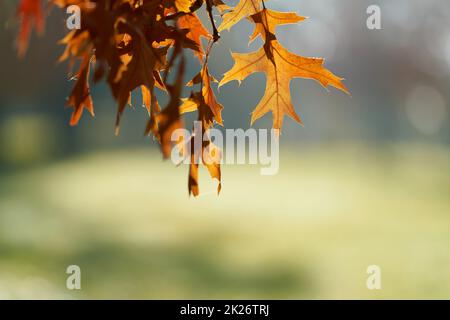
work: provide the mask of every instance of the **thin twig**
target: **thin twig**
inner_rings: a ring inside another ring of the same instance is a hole
[[[220,36],[215,24],[215,22],[213,16],[212,8],[213,8],[211,0],[206,0],[206,5],[210,21],[213,28],[213,41],[216,42],[220,39]]]

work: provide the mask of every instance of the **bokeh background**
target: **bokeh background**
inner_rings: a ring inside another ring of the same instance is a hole
[[[155,141],[142,137],[147,115],[136,97],[135,109],[127,109],[123,119],[120,137],[113,136],[116,106],[104,83],[92,88],[96,113],[95,120],[86,113],[77,127],[67,126],[71,111],[63,107],[73,82],[67,81],[67,65],[55,63],[64,48],[56,43],[67,32],[63,13],[50,9],[44,38],[33,36],[26,58],[19,60],[13,47],[17,26],[14,19],[15,1],[1,1],[0,12],[1,69],[0,74],[0,298],[153,298],[283,298],[287,299],[350,298],[450,298],[450,3],[446,0],[295,0],[273,0],[266,3],[269,8],[293,11],[311,18],[301,24],[280,27],[277,35],[284,46],[299,54],[325,57],[327,67],[345,78],[352,97],[335,90],[328,92],[312,81],[296,79],[291,86],[294,103],[305,124],[302,128],[289,119],[285,120],[281,144],[280,173],[274,176],[259,176],[259,166],[223,165],[223,186],[221,196],[215,195],[215,185],[203,171],[200,184],[202,195],[195,200],[187,195],[187,167],[176,167],[162,160]],[[221,88],[218,98],[225,107],[223,115],[226,128],[249,128],[250,113],[263,94],[265,78],[262,74],[250,76],[239,88],[235,82]],[[261,42],[246,46],[252,26],[244,20],[230,32],[224,32],[211,57],[211,71],[218,78],[233,65],[230,52],[248,52],[260,46]],[[74,263],[82,269],[82,291],[66,290],[66,268]],[[366,286],[367,266],[380,265],[382,272],[382,290],[369,291]],[[366,9],[373,3],[382,8],[382,30],[368,30]],[[269,129],[272,119],[268,115],[255,126]],[[190,56],[189,73],[194,74],[199,64]]]

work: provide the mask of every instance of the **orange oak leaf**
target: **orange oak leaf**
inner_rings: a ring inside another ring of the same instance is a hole
[[[219,181],[217,192],[220,193],[221,187],[221,172],[220,165],[222,154],[220,148],[213,144],[208,134],[208,130],[213,128],[215,121],[220,125],[224,125],[221,114],[223,106],[217,102],[214,92],[211,86],[211,82],[218,82],[209,73],[206,60],[201,70],[192,80],[187,83],[187,87],[200,84],[200,92],[193,92],[189,98],[183,99],[183,103],[180,107],[180,113],[183,114],[189,112],[198,111],[198,119],[201,123],[201,128],[194,126],[194,137],[198,136],[202,137],[201,148],[195,148],[195,139],[191,139],[190,161],[189,180],[188,184],[189,192],[195,196],[199,196],[198,167],[200,162],[206,167],[211,177]]]
[[[190,12],[190,7],[192,3],[192,0],[175,0],[175,5],[178,11],[182,12],[186,12],[186,13]]]
[[[344,78],[339,78],[324,67],[324,60],[320,58],[314,58],[302,57],[294,54],[283,48],[277,40],[269,40],[262,48],[255,52],[247,54],[242,54],[232,53],[235,63],[232,69],[225,74],[219,85],[219,87],[233,80],[241,81],[251,74],[257,72],[264,72],[267,78],[265,94],[255,109],[252,113],[251,122],[253,124],[258,119],[271,110],[273,117],[273,129],[281,129],[284,115],[288,115],[296,121],[302,123],[298,115],[297,115],[291,102],[290,87],[290,83],[293,78],[304,78],[313,79],[317,81],[325,87],[332,86],[337,88],[347,93],[348,91],[341,81]]]
[[[92,99],[90,93],[89,83],[90,65],[90,59],[87,55],[83,60],[81,64],[80,68],[76,76],[77,81],[75,85],[72,90],[71,94],[68,99],[68,105],[75,109],[71,116],[70,125],[73,126],[77,125],[85,108],[94,116],[94,112]]]
[[[262,12],[252,15],[249,19],[255,23],[255,28],[253,33],[250,38],[250,43],[256,39],[260,35],[265,42],[266,38],[267,33],[275,35],[275,30],[278,25],[291,24],[297,23],[302,21],[306,19],[306,17],[299,16],[293,12],[281,12],[263,8]]]
[[[252,113],[251,124],[270,111],[273,116],[273,127],[280,130],[285,114],[301,123],[291,101],[290,84],[293,78],[305,78],[315,80],[325,87],[331,86],[348,93],[341,79],[325,68],[323,59],[299,56],[283,48],[276,38],[276,28],[280,25],[302,22],[305,18],[291,12],[282,12],[266,9],[264,0],[240,0],[233,9],[220,0],[45,0],[50,4],[64,9],[71,5],[78,5],[81,11],[82,23],[80,29],[71,31],[61,42],[66,48],[59,61],[68,60],[70,70],[79,62],[79,68],[74,77],[76,81],[67,102],[73,110],[69,125],[77,125],[85,109],[94,116],[94,109],[89,85],[105,78],[118,105],[116,128],[118,134],[119,123],[127,103],[131,104],[131,93],[136,89],[141,91],[143,105],[149,114],[145,134],[152,135],[160,143],[163,157],[169,158],[175,148],[181,148],[182,160],[190,159],[188,190],[190,195],[199,196],[199,163],[204,164],[212,178],[218,180],[218,193],[221,189],[221,169],[222,151],[213,142],[215,124],[223,125],[222,113],[223,107],[216,98],[213,88],[215,80],[208,70],[208,59],[215,43],[221,39],[218,31],[227,30],[246,17],[256,25],[250,43],[260,36],[264,44],[259,50],[246,54],[232,54],[236,64],[224,75],[219,87],[233,80],[242,81],[252,73],[261,72],[266,75],[266,86],[264,95]],[[18,53],[21,57],[25,52],[33,29],[41,33],[44,27],[43,0],[18,0],[17,16],[21,22],[17,41]],[[181,98],[185,84],[185,61],[184,52],[192,49],[202,65],[197,74],[186,86],[197,87],[186,100]],[[198,121],[194,126],[193,134],[188,138],[189,148],[171,140],[176,130],[185,128],[182,114],[197,111]],[[197,15],[202,6],[208,16],[211,33],[206,29]],[[154,87],[159,88],[168,98],[164,108],[160,107]],[[214,17],[214,8],[223,17],[222,24],[217,28]],[[208,49],[202,47],[203,37],[209,40]]]
[[[129,101],[131,96],[131,92],[138,87],[142,86],[146,86],[148,90],[152,91],[155,85],[155,75],[154,71],[161,70],[165,64],[165,55],[166,49],[162,48],[154,48],[147,44],[144,36],[139,32],[135,30],[132,35],[133,52],[131,54],[123,55],[122,60],[124,64],[124,70],[117,79],[113,79],[112,86],[114,96],[118,102],[118,109],[116,123],[116,134],[118,134],[119,130],[120,119],[126,105]]]
[[[60,44],[67,45],[63,53],[60,57],[58,61],[61,62],[68,59],[76,57],[82,56],[87,53],[91,54],[92,50],[92,45],[89,38],[89,32],[85,30],[83,31],[73,30],[67,34],[63,39],[59,41]]]
[[[203,155],[202,161],[209,173],[211,178],[218,180],[217,192],[219,195],[222,187],[221,174],[220,164],[221,150],[216,146],[208,139],[203,145],[201,149],[201,152],[208,155],[208,159]],[[200,193],[198,174],[199,166],[199,160],[195,161],[202,156],[193,152],[192,151],[190,166],[188,184],[189,193],[197,197]],[[205,149],[207,150],[205,153]]]
[[[236,24],[243,19],[251,15],[255,14],[259,12],[261,8],[261,4],[262,0],[241,0],[233,9],[233,10],[225,14],[224,14],[222,23],[218,28],[219,33],[224,30],[228,30],[232,28]]]
[[[159,113],[151,117],[148,122],[146,127],[145,134],[149,135],[151,133],[157,138],[160,143],[163,156],[165,159],[169,158],[173,147],[172,135],[175,130],[183,128],[183,123],[180,114],[180,106],[181,94],[183,87],[183,80],[185,69],[185,60],[183,56],[181,57],[176,75],[177,75],[172,85],[166,85],[166,88],[170,95],[170,99],[166,107]],[[155,100],[154,95],[152,95],[153,100]]]
[[[201,69],[200,73],[195,76],[191,81],[187,83],[187,86],[191,86],[195,84],[201,84],[202,90],[202,95],[206,105],[210,108],[215,120],[218,124],[223,125],[222,115],[221,114],[223,107],[220,103],[218,103],[211,85],[212,82],[217,82],[217,80],[210,76],[208,68],[206,63],[202,69]]]
[[[144,107],[145,107],[150,115],[160,112],[160,107],[158,101],[154,99],[154,93],[151,92],[145,85],[141,85],[142,102]]]
[[[201,127],[194,126],[193,133],[194,133],[190,140],[191,149],[188,155],[190,158],[190,166],[188,183],[189,193],[195,196],[199,196],[198,170],[199,164],[202,163],[207,169],[211,177],[219,182],[216,192],[220,193],[221,189],[221,171],[220,166],[222,155],[220,148],[213,144],[213,143],[208,135],[208,130],[214,127],[214,115],[210,106],[206,102],[204,95],[200,92],[194,92],[188,99],[184,99],[183,103],[180,107],[180,112],[184,113],[198,110],[198,119],[201,123]],[[201,137],[201,147],[196,148],[195,141],[195,137]]]
[[[204,53],[203,47],[201,41],[201,37],[203,37],[210,40],[212,37],[208,30],[206,29],[201,21],[195,13],[188,14],[181,16],[178,20],[178,26],[182,29],[186,29],[190,31],[185,36],[195,42],[199,49],[198,51],[195,51],[195,54],[201,63],[203,61]]]
[[[27,49],[30,36],[33,27],[35,27],[38,33],[42,33],[44,29],[44,18],[41,5],[41,0],[21,0],[18,6],[16,15],[20,21],[20,25],[17,40],[17,48],[19,57],[23,57]]]

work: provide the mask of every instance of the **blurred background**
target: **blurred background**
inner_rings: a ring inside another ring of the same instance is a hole
[[[179,298],[296,298],[450,298],[450,3],[446,0],[359,0],[271,0],[267,7],[311,17],[300,24],[280,27],[277,34],[281,43],[296,54],[325,57],[327,68],[345,78],[352,97],[333,89],[328,92],[312,81],[297,79],[291,83],[292,100],[305,125],[301,127],[286,117],[281,141],[280,174],[260,177],[259,166],[223,165],[223,191],[217,197],[214,182],[202,171],[199,199],[189,198],[187,191],[187,166],[175,168],[170,161],[163,162],[156,143],[142,136],[148,116],[135,96],[135,108],[125,111],[119,137],[114,135],[116,105],[104,83],[92,87],[96,116],[94,120],[86,111],[77,127],[68,127],[71,111],[63,106],[73,83],[67,80],[68,65],[55,63],[64,48],[56,43],[66,33],[64,12],[50,9],[44,37],[33,36],[26,57],[18,60],[14,47],[17,25],[14,19],[16,1],[2,1],[0,13],[1,68],[0,77],[0,298]],[[226,128],[249,128],[250,113],[263,95],[265,76],[257,73],[238,86],[236,82],[223,86],[217,96],[224,107],[223,117]],[[246,45],[253,26],[244,20],[230,32],[224,32],[211,57],[211,72],[217,79],[234,64],[229,52],[248,52],[257,49],[262,42]],[[66,267],[73,264],[80,266],[82,291],[66,290]],[[368,30],[366,8],[375,3],[382,9],[382,30]],[[367,266],[379,265],[382,272],[382,290],[367,290]],[[256,128],[271,128],[270,114],[257,123]],[[189,54],[190,77],[198,70],[198,62]]]

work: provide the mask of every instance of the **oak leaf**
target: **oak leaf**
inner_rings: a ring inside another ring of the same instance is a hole
[[[190,7],[192,3],[192,0],[175,0],[175,5],[178,11],[182,12],[186,12],[186,13],[190,12]]]
[[[273,115],[273,127],[280,130],[285,114],[301,122],[292,105],[290,93],[290,81],[295,78],[307,78],[316,80],[325,87],[332,86],[348,93],[340,78],[325,68],[323,59],[298,56],[282,47],[276,38],[276,26],[299,22],[306,19],[292,12],[281,12],[265,9],[265,0],[240,0],[233,9],[220,0],[48,0],[49,4],[65,9],[71,5],[78,5],[81,11],[82,21],[81,29],[72,31],[60,42],[67,47],[59,60],[69,60],[70,71],[79,61],[79,68],[75,75],[76,82],[68,99],[68,105],[73,109],[70,125],[77,124],[85,109],[94,116],[94,109],[90,92],[90,84],[105,78],[118,105],[116,131],[127,103],[131,105],[131,95],[135,89],[141,89],[142,103],[147,110],[149,117],[145,133],[151,135],[160,143],[163,157],[167,159],[178,144],[171,140],[176,129],[184,128],[182,114],[195,111],[202,126],[194,125],[193,135],[189,138],[190,148],[182,148],[182,155],[190,161],[188,189],[190,194],[199,195],[198,171],[200,162],[206,167],[211,177],[219,181],[218,192],[221,188],[221,151],[212,141],[212,134],[208,135],[216,124],[223,125],[222,114],[223,106],[218,102],[212,86],[217,82],[208,70],[208,59],[214,45],[220,38],[219,31],[228,30],[246,17],[256,25],[250,43],[260,36],[265,44],[255,52],[247,54],[232,54],[236,64],[224,76],[219,86],[233,80],[243,81],[251,73],[260,72],[266,74],[266,87],[265,94],[252,114],[252,123],[270,111]],[[19,55],[24,55],[33,27],[39,32],[43,31],[44,21],[41,0],[20,0],[17,12],[21,24],[17,42]],[[193,90],[187,99],[181,98],[185,82],[185,49],[192,49],[202,65],[197,75],[187,84]],[[197,16],[197,11],[203,7],[210,20],[210,33]],[[154,88],[160,88],[168,97],[168,103],[161,109]],[[215,23],[214,9],[224,18],[218,29]],[[202,45],[203,37],[210,41],[206,50]]]
[[[201,37],[211,40],[212,36],[195,13],[191,14],[187,14],[182,16],[178,19],[178,25],[181,29],[185,29],[189,30],[186,36],[189,40],[190,39],[195,42],[199,49],[194,53],[201,63],[204,57],[204,50],[201,41]]]
[[[94,111],[93,104],[90,92],[89,84],[90,64],[90,60],[87,55],[82,62],[79,70],[76,76],[76,83],[73,88],[71,94],[68,99],[68,105],[75,109],[71,116],[70,125],[72,126],[77,125],[85,108],[94,116]]]
[[[195,196],[199,196],[199,189],[198,174],[199,164],[202,163],[207,169],[211,177],[219,182],[216,192],[220,193],[221,189],[221,170],[220,166],[222,155],[221,149],[213,143],[208,135],[208,130],[214,127],[214,115],[210,106],[206,102],[203,93],[194,91],[188,99],[184,99],[184,103],[180,107],[180,112],[184,113],[198,110],[198,120],[201,124],[202,127],[194,126],[193,130],[193,134],[190,139],[191,150],[187,150],[188,152],[186,156],[190,156],[190,164],[188,184],[189,193]],[[200,137],[201,146],[199,147],[195,145],[195,137]]]
[[[207,65],[206,65],[201,69],[200,73],[195,76],[191,81],[187,83],[187,86],[191,86],[195,84],[201,84],[202,89],[201,92],[206,105],[209,107],[215,120],[218,124],[223,125],[222,115],[221,114],[223,107],[220,103],[218,103],[211,85],[212,82],[217,82],[217,80],[210,75]]]
[[[275,35],[275,30],[278,25],[292,24],[300,22],[306,19],[306,17],[300,16],[293,12],[281,12],[268,9],[263,9],[262,11],[256,14],[252,15],[249,19],[255,23],[255,28],[253,33],[250,38],[250,43],[256,39],[260,34],[264,42],[266,39],[266,34]]]
[[[243,19],[249,16],[257,13],[260,11],[261,7],[262,0],[242,0],[228,13],[224,14],[222,22],[218,29],[219,32],[230,29],[236,24]]]
[[[283,48],[277,40],[270,40],[260,49],[256,52],[245,54],[231,53],[235,63],[231,70],[227,72],[219,83],[219,87],[235,79],[240,82],[250,75],[256,72],[263,72],[267,76],[265,94],[255,109],[252,113],[251,124],[268,112],[272,110],[273,118],[273,129],[281,129],[284,115],[288,115],[296,121],[302,123],[298,115],[297,115],[291,102],[290,83],[293,78],[307,78],[316,80],[325,87],[332,86],[348,93],[347,88],[341,83],[342,78],[337,77],[323,66],[324,60],[320,58],[314,58],[302,57],[294,54]]]
[[[220,193],[221,187],[221,171],[220,166],[222,154],[220,148],[215,145],[208,136],[208,130],[214,127],[215,122],[222,126],[223,124],[221,113],[223,106],[217,102],[214,92],[211,85],[212,82],[218,82],[210,75],[206,60],[201,70],[192,80],[187,83],[187,86],[200,85],[200,91],[196,92],[192,92],[189,98],[183,99],[183,103],[180,107],[180,114],[196,111],[198,112],[198,120],[201,124],[201,128],[194,126],[193,131],[193,137],[201,137],[201,149],[195,146],[195,139],[191,139],[191,149],[189,154],[190,158],[189,183],[188,183],[189,193],[195,196],[199,196],[198,169],[199,163],[202,163],[207,169],[211,177],[219,181],[217,192]]]
[[[155,74],[165,66],[165,48],[154,48],[148,44],[144,36],[138,30],[134,30],[132,34],[132,47],[133,49],[131,54],[126,54],[121,57],[124,64],[124,71],[119,74],[115,80],[114,78],[111,84],[114,96],[118,102],[118,109],[116,123],[116,134],[118,133],[121,116],[127,103],[130,99],[132,90],[144,85],[151,93],[155,85]]]
[[[31,32],[34,27],[38,33],[42,33],[44,29],[44,18],[42,9],[41,4],[41,0],[21,0],[18,6],[16,15],[20,21],[19,34],[18,32],[17,43],[18,54],[20,58],[24,55],[27,49],[30,36]]]

